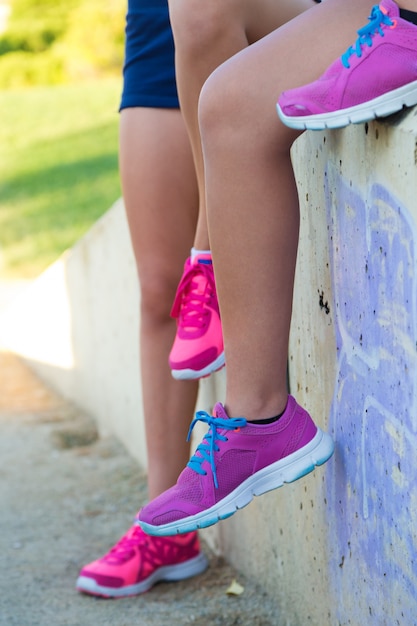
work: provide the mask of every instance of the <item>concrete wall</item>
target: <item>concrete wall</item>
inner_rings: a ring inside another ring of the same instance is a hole
[[[103,436],[113,433],[124,443],[133,457],[145,468],[147,461],[140,380],[139,345],[139,312],[140,298],[134,258],[122,201],[118,201],[73,248],[64,254],[25,290],[20,287],[20,293],[11,306],[0,318],[0,344],[22,356],[43,379],[94,417]],[[224,374],[219,374],[202,382],[199,397],[199,406],[209,406],[212,394],[222,394]]]
[[[322,426],[330,429],[336,440],[336,456],[324,467],[295,484],[265,496],[222,526],[222,544],[230,550],[234,564],[262,580],[267,591],[276,597],[285,624],[411,625],[417,623],[417,456],[416,451],[417,402],[417,109],[389,120],[327,133],[305,133],[293,150],[301,198],[302,224],[290,356],[291,389]]]
[[[417,456],[415,452],[417,417],[417,109],[390,120],[307,139],[306,147],[318,185],[303,208],[304,244],[300,262],[295,329],[301,340],[293,355],[293,379],[316,415],[324,414],[337,443],[335,459],[327,469],[322,495],[326,500],[325,520],[331,617],[331,623],[417,624],[417,538],[415,530],[417,495]],[[310,331],[302,328],[304,310],[311,307],[313,314],[309,316]],[[303,183],[301,196],[309,192]],[[310,281],[302,280],[309,270]],[[318,389],[325,391],[322,401]],[[298,158],[303,156],[299,145]]]
[[[231,519],[204,533],[238,568],[257,579],[278,604],[277,625],[417,625],[417,533],[417,458],[416,449],[417,409],[417,108],[384,121],[330,132],[306,133],[292,149],[300,192],[302,219],[290,354],[291,391],[310,410],[320,425],[331,430],[337,442],[333,460],[307,477],[259,499]],[[119,203],[66,255],[51,267],[1,321],[2,341],[27,358],[44,378],[95,416],[102,432],[114,431],[143,465],[146,461],[140,396],[137,345],[138,294],[132,254],[122,207]],[[201,405],[207,407],[224,395],[224,372],[202,383]]]

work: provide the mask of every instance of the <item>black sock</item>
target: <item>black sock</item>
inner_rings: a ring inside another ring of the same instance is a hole
[[[255,424],[259,424],[264,425],[272,423],[276,421],[282,416],[285,411],[285,408],[283,412],[282,412],[278,415],[273,417],[260,420],[252,420],[254,421],[247,420],[247,423]]]
[[[400,17],[404,19],[405,20],[417,25],[417,12],[412,11],[404,9],[400,9]]]

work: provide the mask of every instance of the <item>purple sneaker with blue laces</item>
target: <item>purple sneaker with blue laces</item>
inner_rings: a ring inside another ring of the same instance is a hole
[[[330,436],[315,425],[310,415],[290,395],[285,411],[279,419],[269,424],[250,423],[244,418],[229,418],[222,404],[215,405],[214,417],[203,411],[198,412],[190,427],[189,436],[197,420],[205,422],[210,428],[184,470],[180,475],[176,485],[169,489],[145,506],[137,515],[137,522],[145,532],[151,535],[167,536],[207,527],[227,518],[251,502],[254,497],[294,481],[312,471],[315,467],[326,462],[333,453],[334,443]]]
[[[340,128],[352,123],[359,123],[369,121],[377,117],[383,117],[417,104],[417,26],[401,17],[398,5],[392,0],[383,0],[380,4],[373,7],[368,24],[358,31],[359,36],[355,45],[350,47],[342,56],[333,63],[319,79],[309,84],[283,92],[278,100],[277,109],[279,117],[284,124],[295,129],[321,130],[327,128]]]

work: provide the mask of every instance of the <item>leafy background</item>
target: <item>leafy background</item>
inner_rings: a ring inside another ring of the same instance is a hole
[[[10,0],[11,12],[6,30],[0,37],[0,88],[20,87],[42,84],[59,84],[114,75],[120,71],[123,57],[125,4],[119,0]]]
[[[0,208],[0,278],[34,278],[82,235],[120,196],[118,165],[118,109],[122,80],[125,4],[117,0],[12,0],[10,16],[5,30],[0,36]]]

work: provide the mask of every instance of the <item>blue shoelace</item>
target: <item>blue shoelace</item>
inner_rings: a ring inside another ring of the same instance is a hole
[[[203,422],[209,425],[209,430],[197,448],[195,453],[191,458],[187,465],[189,467],[197,473],[201,475],[206,475],[207,473],[202,467],[203,460],[209,461],[211,466],[215,487],[218,488],[217,474],[214,459],[214,453],[220,449],[215,441],[227,441],[227,437],[218,432],[219,429],[233,430],[246,426],[246,418],[234,418],[224,419],[212,416],[204,411],[198,411],[189,428],[187,439],[189,442],[194,425],[199,421]],[[197,451],[200,454],[197,456]]]
[[[342,63],[346,68],[350,69],[349,59],[354,53],[359,59],[362,55],[362,48],[365,44],[369,47],[373,45],[372,36],[377,32],[383,37],[384,33],[381,27],[382,24],[392,26],[394,23],[389,16],[383,13],[378,5],[377,5],[372,8],[371,14],[368,18],[370,22],[365,26],[357,31],[359,36],[354,46],[349,47],[347,51],[341,56]]]

